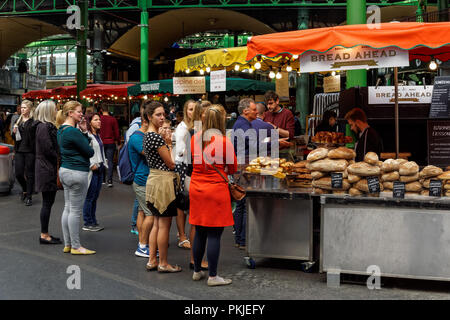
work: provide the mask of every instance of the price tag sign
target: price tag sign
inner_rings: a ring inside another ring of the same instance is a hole
[[[430,180],[429,191],[429,196],[436,197],[441,197],[442,193],[442,181],[440,180]]]
[[[375,177],[369,177],[367,178],[369,193],[371,194],[376,193],[380,193],[380,185],[378,177],[374,176]]]
[[[393,184],[393,197],[395,198],[404,199],[405,195],[405,184],[404,182],[396,181]]]
[[[334,189],[342,189],[343,187],[343,174],[341,173],[331,173],[331,187]]]

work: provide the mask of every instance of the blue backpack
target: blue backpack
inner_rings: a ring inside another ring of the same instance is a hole
[[[133,183],[135,174],[136,171],[139,166],[140,162],[136,165],[136,170],[132,170],[132,166],[131,162],[129,158],[128,148],[128,144],[126,141],[124,145],[120,150],[119,153],[118,161],[118,165],[117,167],[119,179],[123,184],[131,185]],[[133,134],[137,133],[143,135],[145,134],[141,133],[143,132],[137,131]]]

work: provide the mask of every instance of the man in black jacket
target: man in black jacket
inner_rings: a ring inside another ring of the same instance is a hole
[[[352,131],[354,131],[358,137],[355,147],[356,156],[355,161],[358,162],[363,161],[366,153],[371,152],[375,152],[379,157],[383,148],[382,141],[376,130],[369,126],[367,122],[367,117],[365,113],[362,109],[358,108],[354,108],[345,115],[345,118],[351,127]]]

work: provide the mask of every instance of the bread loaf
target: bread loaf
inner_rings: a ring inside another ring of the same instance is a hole
[[[417,181],[419,180],[419,173],[415,173],[417,174],[406,176],[400,176],[400,181],[403,182],[407,183]]]
[[[341,176],[345,179],[349,178],[348,177],[348,173],[347,170],[343,170],[345,171],[335,172],[331,172],[334,173],[339,173],[343,175]],[[331,176],[331,173],[330,174]]]
[[[389,181],[385,181],[387,182],[383,182],[383,185],[384,189],[393,190],[393,182]]]
[[[443,173],[443,170],[441,168],[434,166],[430,165],[425,167],[421,170],[419,174],[420,178],[427,178],[434,177],[438,176]]]
[[[351,160],[355,158],[356,156],[356,154],[354,150],[344,147],[340,147],[329,151],[328,154],[328,158],[333,159],[342,159]]]
[[[328,149],[324,148],[317,148],[309,153],[307,157],[307,160],[310,161],[315,161],[326,158],[328,154]]]
[[[419,192],[423,190],[422,187],[422,185],[417,181],[413,182],[407,183],[406,182],[405,187],[406,192]]]
[[[396,159],[397,163],[400,165],[404,163],[408,162],[408,160],[400,158],[401,159]]]
[[[422,190],[420,193],[421,196],[429,196],[429,190]]]
[[[348,166],[347,170],[348,170],[349,175],[350,174],[361,176],[376,176],[380,174],[380,169],[378,166],[374,166],[369,164],[365,162],[359,162]]]
[[[381,168],[382,172],[386,173],[394,171],[398,171],[400,165],[398,161],[393,159],[386,159],[381,166]]]
[[[447,191],[443,194],[447,197],[450,197],[450,191]]]
[[[414,161],[410,161],[408,162],[402,163],[399,168],[399,171],[400,175],[407,175],[405,176],[413,175],[419,172],[419,166]]]
[[[427,178],[429,179],[420,179],[419,181],[422,185],[425,188],[429,189],[429,185],[430,185],[431,178]]]
[[[442,187],[446,190],[450,190],[450,184],[446,184]]]
[[[366,193],[370,192],[369,191],[369,189],[367,179],[362,179],[352,186],[357,189]],[[383,191],[384,189],[384,187],[382,183],[380,183],[380,191]]]
[[[343,195],[347,194],[346,191],[333,190],[333,192],[331,193],[339,195]]]
[[[331,177],[324,177],[322,178],[317,180],[313,180],[312,185],[314,187],[323,189],[328,190],[333,190],[331,191],[338,190],[343,191],[348,190],[351,186],[347,179],[343,179],[342,188],[338,189],[332,188],[331,183]]]
[[[302,160],[304,161],[300,161],[294,164],[293,167],[296,168],[306,168],[307,160]]]
[[[365,155],[364,159],[364,163],[365,162],[372,165],[378,165],[378,163],[379,159],[377,154],[373,152],[369,152]]]
[[[350,190],[348,191],[351,196],[359,196],[363,195],[363,192],[357,189],[352,187],[353,188],[348,189]]]
[[[344,171],[347,167],[347,161],[342,159],[336,160],[332,160],[327,158],[327,159],[318,160],[313,162],[309,162],[307,165],[307,168],[312,171],[331,172]]]
[[[398,171],[393,171],[391,172],[382,174],[381,179],[381,181],[385,182],[388,181],[398,181],[400,177],[400,176]]]
[[[313,188],[313,193],[320,194],[327,194],[329,193],[328,190],[326,190],[319,188]]]
[[[312,179],[319,179],[327,175],[325,172],[316,171],[312,171],[311,174]]]
[[[356,176],[358,175],[349,174],[348,177],[349,183],[353,183],[352,184],[357,182],[362,179],[360,178],[362,177]]]
[[[450,171],[446,171],[444,172],[437,177],[438,179],[443,180],[450,180]]]

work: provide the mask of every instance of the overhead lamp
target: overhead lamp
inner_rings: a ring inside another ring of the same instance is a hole
[[[276,75],[275,75],[274,71],[270,71],[269,76],[269,78],[273,79],[273,77],[274,79]]]
[[[240,67],[237,63],[234,68],[235,71],[239,71]]]
[[[204,72],[206,72],[202,69],[200,69],[199,73],[200,71],[200,75],[204,75]]]
[[[164,99],[165,102],[168,102],[169,100],[170,99],[166,96]]]
[[[333,77],[336,76],[336,72],[334,71],[333,70],[331,74]]]
[[[146,95],[143,97],[146,101],[148,98],[148,96]]]
[[[298,59],[299,57],[300,56],[296,54],[291,57],[294,59]]]
[[[254,71],[254,69],[250,67],[248,70],[251,75]]]
[[[210,67],[206,67],[206,72],[209,73],[210,73],[211,69]]]
[[[429,69],[434,71],[435,70],[436,70],[438,66],[436,62],[433,60],[429,63]]]
[[[276,74],[276,79],[281,79],[282,77],[282,73],[280,71],[282,70],[279,70]]]
[[[288,61],[288,66],[287,64],[286,70],[287,72],[291,72],[292,70],[292,68],[290,64],[290,61]]]
[[[257,61],[254,66],[255,69],[258,70],[261,68],[261,63],[258,61]]]
[[[189,74],[190,73],[190,69],[189,68],[185,70],[186,74]]]

